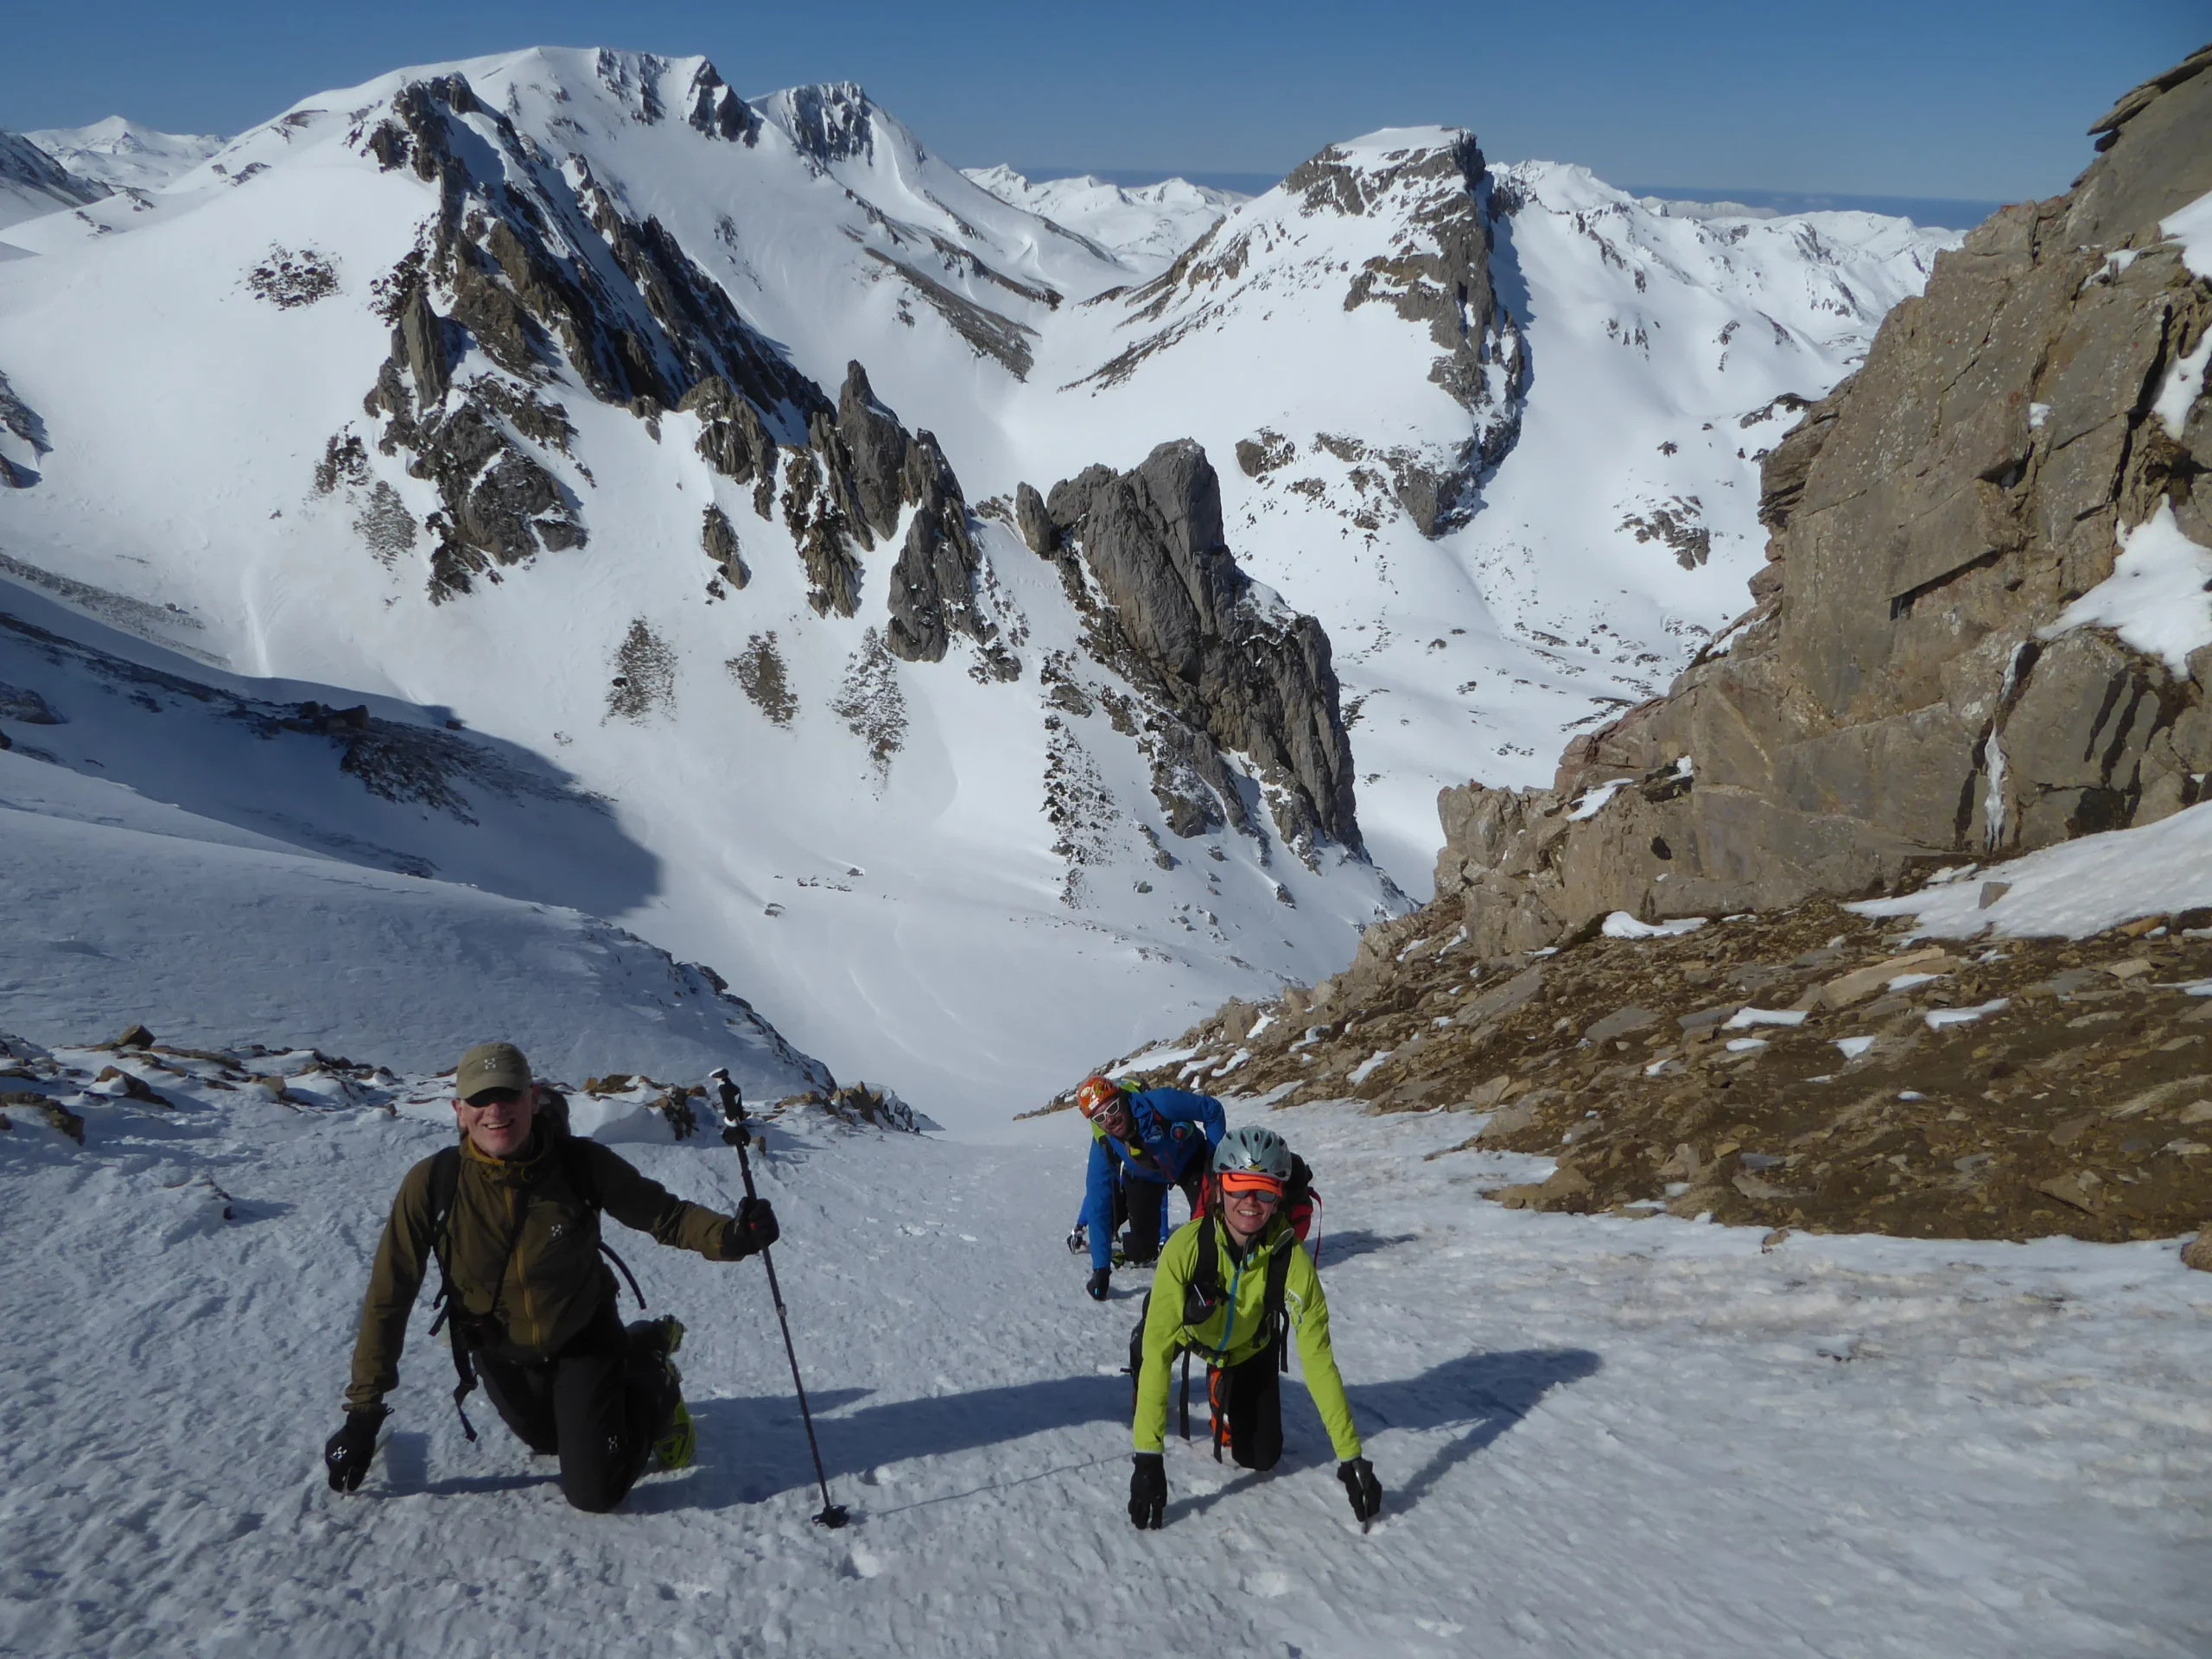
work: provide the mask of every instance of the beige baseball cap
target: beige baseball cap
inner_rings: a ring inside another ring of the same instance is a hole
[[[529,1090],[533,1082],[529,1064],[520,1051],[511,1043],[493,1042],[472,1046],[462,1057],[455,1071],[455,1096],[463,1100],[471,1100],[479,1093],[493,1089]]]

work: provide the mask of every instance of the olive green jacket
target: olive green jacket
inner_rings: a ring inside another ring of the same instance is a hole
[[[1361,1445],[1331,1345],[1328,1310],[1318,1274],[1286,1219],[1276,1217],[1254,1244],[1240,1268],[1228,1252],[1226,1229],[1217,1224],[1214,1232],[1218,1284],[1224,1300],[1207,1320],[1192,1327],[1183,1324],[1186,1287],[1194,1276],[1201,1222],[1188,1222],[1173,1235],[1161,1252],[1145,1322],[1134,1427],[1134,1448],[1141,1453],[1162,1451],[1168,1410],[1171,1363],[1177,1354],[1189,1348],[1212,1367],[1230,1367],[1258,1355],[1270,1338],[1264,1319],[1268,1270],[1276,1252],[1290,1251],[1283,1303],[1298,1347],[1304,1379],[1340,1461],[1361,1456]]]
[[[524,1361],[546,1357],[577,1336],[618,1294],[616,1281],[599,1253],[596,1219],[570,1181],[564,1156],[550,1151],[542,1131],[521,1157],[493,1159],[463,1138],[459,1177],[448,1236],[452,1295],[460,1313],[480,1324],[481,1349],[499,1357]],[[372,1407],[395,1385],[408,1320],[433,1257],[432,1159],[416,1164],[403,1180],[377,1251],[360,1318],[346,1402],[349,1409]],[[667,1245],[690,1249],[711,1260],[726,1260],[727,1216],[676,1198],[604,1145],[582,1140],[598,1202],[607,1214]]]

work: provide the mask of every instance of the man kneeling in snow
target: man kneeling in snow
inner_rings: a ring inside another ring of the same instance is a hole
[[[652,1460],[677,1469],[692,1461],[694,1435],[671,1357],[684,1332],[674,1317],[621,1325],[616,1280],[601,1258],[600,1211],[662,1243],[720,1261],[742,1260],[778,1238],[777,1219],[766,1200],[743,1199],[735,1219],[676,1198],[605,1146],[568,1135],[564,1100],[534,1084],[525,1058],[511,1044],[471,1047],[457,1067],[454,1104],[460,1142],[415,1166],[403,1180],[377,1252],[357,1338],[344,1425],[325,1446],[331,1489],[355,1491],[372,1459],[411,1311],[428,1265],[436,1262],[457,1373],[456,1405],[480,1382],[504,1421],[536,1454],[560,1456],[560,1485],[571,1505],[594,1513],[613,1509]]]

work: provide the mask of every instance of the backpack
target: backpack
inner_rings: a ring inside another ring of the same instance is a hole
[[[473,1443],[478,1437],[462,1404],[479,1384],[472,1353],[497,1311],[499,1287],[495,1287],[492,1308],[482,1317],[466,1314],[451,1294],[448,1230],[458,1191],[462,1153],[458,1142],[433,1154],[429,1185],[432,1219],[432,1250],[441,1280],[431,1306],[436,1313],[428,1332],[434,1338],[442,1326],[450,1324],[450,1344],[457,1379],[453,1398],[466,1438]],[[633,1274],[618,1254],[597,1235],[601,1207],[587,1143],[571,1134],[566,1096],[548,1089],[539,1109],[548,1153],[558,1159],[573,1190],[584,1203],[598,1249],[618,1267],[642,1309],[646,1306]],[[515,1236],[509,1238],[501,1261],[510,1260],[519,1238],[519,1222]]]

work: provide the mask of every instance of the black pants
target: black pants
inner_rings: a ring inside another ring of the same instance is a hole
[[[620,1502],[645,1467],[654,1440],[664,1431],[677,1397],[665,1370],[652,1355],[637,1351],[610,1304],[575,1338],[550,1358],[534,1361],[509,1360],[480,1351],[474,1357],[480,1380],[502,1420],[534,1453],[559,1455],[561,1488],[569,1504],[592,1513],[606,1512]]]
[[[1235,1464],[1260,1471],[1274,1468],[1283,1450],[1279,1357],[1273,1344],[1238,1365],[1208,1373],[1209,1396],[1217,1425],[1217,1444],[1226,1449]]]
[[[1158,1257],[1169,1184],[1125,1175],[1116,1186],[1115,1222],[1117,1226],[1127,1220],[1126,1252],[1127,1263],[1133,1266],[1148,1265]],[[1195,1213],[1198,1204],[1200,1173],[1194,1168],[1178,1183]]]
[[[1236,1465],[1258,1471],[1271,1470],[1280,1459],[1283,1446],[1280,1388],[1281,1362],[1277,1344],[1271,1344],[1261,1352],[1231,1368],[1206,1370],[1207,1400],[1216,1424],[1215,1439],[1217,1452],[1225,1450]],[[1143,1359],[1144,1317],[1141,1314],[1131,1337],[1129,1365],[1134,1400]]]

